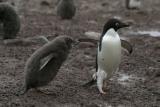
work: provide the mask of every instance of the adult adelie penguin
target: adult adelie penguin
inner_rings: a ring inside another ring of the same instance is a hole
[[[63,19],[73,19],[71,18],[75,15],[76,9],[76,8],[74,4],[74,1],[72,0],[60,0],[57,7],[57,15],[59,16]]]
[[[72,45],[74,43],[73,39],[67,36],[59,36],[61,37],[57,37],[53,40],[43,46],[34,52],[29,59],[28,59],[24,70],[26,74],[25,77],[25,88],[24,92],[20,93],[21,94],[22,94],[26,93],[29,89],[33,88],[37,89],[39,87],[47,85],[50,81],[54,79],[54,78],[57,74],[59,70],[59,69],[63,63],[66,59],[68,55]]]
[[[108,80],[112,76],[115,71],[118,71],[119,66],[121,58],[121,42],[118,32],[117,34],[118,29],[126,27],[130,26],[129,25],[121,22],[120,20],[116,19],[111,19],[104,25],[103,30],[103,32],[102,32],[98,46],[97,54],[96,59],[96,72],[97,73],[93,74],[93,80],[92,80],[84,85],[85,86],[93,84],[96,82],[97,82],[97,86],[100,93],[104,94],[107,92],[104,92],[102,88],[103,86],[104,80]]]

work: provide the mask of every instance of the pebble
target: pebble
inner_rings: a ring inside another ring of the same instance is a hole
[[[141,1],[139,0],[126,0],[126,5],[127,9],[140,9],[141,5]]]
[[[43,6],[49,6],[50,5],[48,1],[42,1],[40,4]]]
[[[87,36],[89,38],[93,39],[98,40],[101,34],[97,32],[91,31],[87,31],[89,32],[85,32],[85,36]]]
[[[92,48],[90,47],[95,47],[95,44],[94,44],[90,42],[80,42],[79,44],[79,48],[90,48],[88,47]]]
[[[9,45],[10,46],[14,45],[25,46],[33,44],[44,44],[48,42],[49,42],[47,38],[44,36],[38,36],[36,37],[31,37],[33,38],[29,37],[31,38],[20,39],[16,38],[18,39],[8,39],[3,41],[4,45]]]

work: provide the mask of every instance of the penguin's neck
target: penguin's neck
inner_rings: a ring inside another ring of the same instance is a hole
[[[104,37],[109,36],[114,37],[118,36],[117,30],[116,32],[113,28],[111,28],[105,33]]]
[[[101,51],[102,45],[102,43],[103,41],[108,39],[108,38],[112,39],[110,38],[114,39],[119,38],[119,36],[117,32],[118,31],[116,31],[112,28],[108,29],[105,33],[103,32],[101,37],[100,37],[99,50],[100,51]]]
[[[119,37],[118,33],[113,29],[112,28],[108,30],[103,37],[102,41],[111,40],[117,40]]]

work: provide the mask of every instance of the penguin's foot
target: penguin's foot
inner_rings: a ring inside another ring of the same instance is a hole
[[[103,86],[104,88],[103,81],[103,80],[98,80],[97,82],[97,86],[100,93],[102,94],[106,94],[105,90],[104,92],[102,88]]]
[[[97,74],[97,85],[98,89],[101,94],[106,94],[106,92],[104,92],[102,88],[103,88],[105,80],[104,82],[105,78],[106,80],[106,76],[105,72],[101,71],[100,70]]]
[[[102,90],[99,92],[102,94],[106,94],[106,92]]]
[[[55,95],[55,93],[43,91],[39,89],[35,88],[35,90],[39,93],[41,93],[47,95]]]
[[[106,94],[106,93],[103,89],[105,88],[99,87],[98,88],[98,89],[101,95],[102,94]]]

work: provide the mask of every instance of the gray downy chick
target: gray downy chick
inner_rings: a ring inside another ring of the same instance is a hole
[[[3,25],[3,29],[4,33],[3,31],[4,34],[3,39],[11,39],[15,38],[20,29],[20,19],[16,12],[12,6],[6,3],[0,3],[0,23],[4,24]]]
[[[36,88],[47,85],[50,81],[52,81],[57,74],[59,70],[59,69],[63,63],[66,59],[68,55],[74,41],[73,40],[73,39],[67,36],[61,36],[57,37],[53,40],[46,44],[42,47],[35,51],[28,60],[26,64],[25,69],[24,69],[26,74],[25,77],[25,89],[23,93],[20,94],[22,94],[26,93],[29,89],[33,88],[37,89]],[[45,62],[44,61],[43,63],[44,59],[48,59]]]
[[[71,18],[75,15],[76,9],[76,8],[74,4],[74,1],[72,0],[63,0],[59,1],[57,8],[57,15],[61,17],[63,19],[73,19]]]

